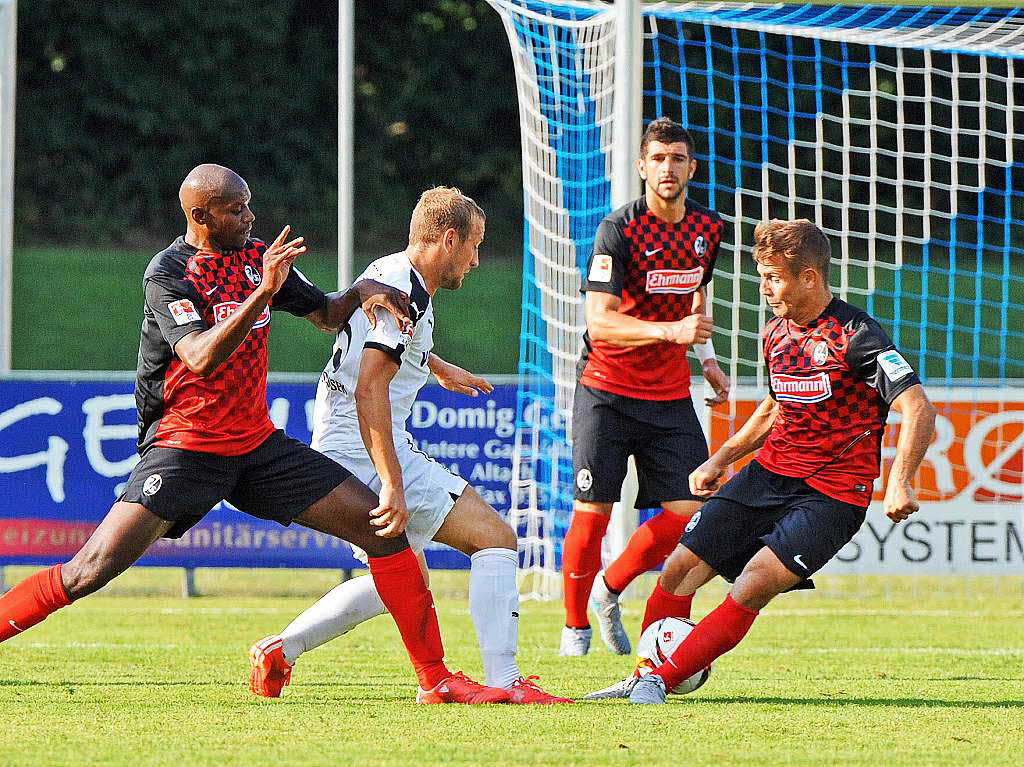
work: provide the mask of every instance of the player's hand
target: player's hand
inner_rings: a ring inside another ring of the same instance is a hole
[[[905,520],[913,513],[918,511],[920,507],[913,489],[908,482],[897,482],[888,483],[883,504],[883,509],[888,517],[895,523]]]
[[[370,279],[364,279],[355,283],[354,287],[358,292],[362,308],[368,318],[371,328],[375,328],[376,324],[375,310],[379,308],[391,314],[395,319],[402,334],[412,335],[413,325],[410,315],[410,302],[408,294],[393,287]]]
[[[306,248],[303,244],[304,238],[298,237],[286,242],[287,237],[290,231],[290,225],[286,225],[275,240],[266,250],[263,255],[263,271],[262,282],[260,287],[274,295],[281,289],[289,273],[292,264],[296,258],[306,252]]]
[[[727,468],[721,465],[712,456],[689,475],[689,484],[691,492],[695,495],[703,498],[710,497],[720,488]]]
[[[704,343],[712,336],[713,324],[709,316],[702,314],[693,314],[669,324],[669,332],[667,340],[679,344],[691,345]]]
[[[716,360],[709,359],[703,362],[702,367],[703,374],[707,382],[712,388],[714,392],[714,397],[705,397],[705,404],[709,406],[714,406],[725,402],[728,398],[730,390],[730,382],[728,377],[722,370]]]
[[[493,385],[483,377],[477,376],[451,363],[447,363],[432,372],[440,385],[447,390],[464,394],[475,398],[481,392],[489,395],[493,390]]]
[[[370,512],[370,524],[381,529],[375,530],[375,535],[388,538],[400,535],[406,528],[409,516],[403,490],[382,485],[378,506]]]

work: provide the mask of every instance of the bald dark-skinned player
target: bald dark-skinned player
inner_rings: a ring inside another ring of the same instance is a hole
[[[272,310],[282,310],[306,319],[322,330],[334,332],[361,306],[373,323],[375,309],[383,308],[409,328],[407,295],[368,280],[346,290],[325,295],[291,265],[306,250],[301,237],[290,239],[287,225],[270,245],[249,236],[254,219],[247,183],[229,168],[206,163],[193,169],[181,185],[179,196],[188,231],[152,259],[144,275],[145,304],[135,388],[139,428],[138,451],[141,458],[117,501],[74,558],[28,577],[0,599],[0,642],[22,633],[57,610],[97,590],[135,563],[158,538],[179,538],[223,498],[250,515],[288,525],[292,522],[351,542],[369,553],[369,567],[382,600],[397,624],[423,690],[444,689],[437,702],[504,702],[508,692],[483,686],[447,670],[433,600],[404,532],[407,518],[380,508],[375,494],[337,463],[277,430],[270,421],[266,397],[268,338]]]

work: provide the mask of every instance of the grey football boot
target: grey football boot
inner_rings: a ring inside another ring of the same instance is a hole
[[[649,674],[639,678],[629,695],[629,703],[634,704],[662,704],[666,702],[666,688],[663,680],[658,674]]]
[[[559,656],[583,656],[588,654],[589,649],[592,637],[592,628],[581,629],[565,626],[562,630],[559,652]]]
[[[583,700],[598,700],[621,699],[628,698],[639,678],[634,673],[606,688],[589,693],[583,696]]]
[[[596,614],[597,620],[602,638],[608,649],[614,654],[623,655],[630,654],[632,648],[629,638],[622,624],[621,613],[618,600],[619,596],[608,589],[604,579],[602,570],[595,579],[589,602],[590,609]]]

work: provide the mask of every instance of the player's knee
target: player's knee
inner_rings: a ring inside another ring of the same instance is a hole
[[[678,545],[665,562],[660,580],[663,589],[673,594],[690,572],[701,561],[682,545]]]
[[[516,533],[509,525],[502,523],[494,535],[494,542],[491,547],[500,548],[504,548],[514,550],[518,550],[518,539]]]
[[[734,601],[749,609],[760,610],[773,598],[791,585],[786,578],[780,578],[780,574],[768,564],[755,559],[750,562],[736,579],[731,592]]]
[[[409,547],[408,540],[404,533],[396,537],[390,538],[380,537],[372,534],[360,541],[351,541],[364,550],[368,557],[374,558],[388,556],[398,553]]]

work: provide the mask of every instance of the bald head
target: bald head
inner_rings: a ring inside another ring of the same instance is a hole
[[[187,218],[191,218],[190,211],[194,208],[206,208],[211,201],[248,194],[248,188],[245,181],[231,169],[215,164],[202,164],[191,170],[182,183],[179,192],[181,206]]]
[[[196,167],[186,176],[180,188],[179,199],[187,221],[186,241],[197,248],[211,250],[238,249],[244,246],[249,234],[254,217],[249,207],[251,196],[246,182],[237,174],[228,168],[214,164],[204,164]]]

